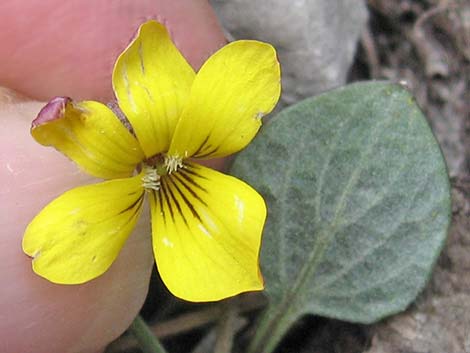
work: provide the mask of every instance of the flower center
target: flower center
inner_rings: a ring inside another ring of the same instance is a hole
[[[182,158],[181,157],[173,156],[166,156],[165,159],[165,165],[167,173],[170,174],[176,171],[183,166]]]
[[[160,187],[160,179],[164,176],[172,173],[176,171],[183,166],[182,158],[174,156],[167,156],[162,154],[158,154],[145,160],[142,164],[142,169],[145,175],[142,177],[143,187],[146,189],[152,189],[158,191]]]
[[[144,175],[142,178],[143,186],[146,190],[151,189],[158,191],[160,187],[160,176],[157,171],[157,168],[152,166],[145,165],[143,167]]]

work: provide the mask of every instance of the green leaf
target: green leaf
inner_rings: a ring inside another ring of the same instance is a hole
[[[423,288],[444,243],[450,219],[450,193],[445,163],[438,145],[423,115],[408,92],[400,86],[381,82],[369,82],[350,85],[304,101],[286,109],[267,124],[252,144],[236,158],[232,172],[253,186],[264,196],[268,206],[268,219],[264,234],[261,263],[270,305],[261,320],[259,328],[249,352],[271,352],[290,325],[302,315],[313,314],[355,322],[370,323],[405,309]]]

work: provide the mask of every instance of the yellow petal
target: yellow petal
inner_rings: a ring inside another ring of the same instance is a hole
[[[244,182],[211,169],[193,164],[188,164],[176,172],[162,177],[160,190],[151,197],[153,245],[158,270],[165,284],[174,295],[183,299],[196,302],[219,300],[242,292],[263,289],[263,282],[258,265],[261,236],[266,214],[265,203],[261,196]]]
[[[66,284],[76,284],[85,282],[97,277],[106,271],[114,261],[132,230],[141,212],[144,194],[140,175],[131,178],[108,181],[98,184],[79,187],[66,192],[46,206],[33,220],[26,229],[23,240],[23,249],[26,254],[33,257],[33,270],[39,275],[55,283]]]
[[[196,74],[172,42],[170,37],[164,26],[154,21],[149,21],[141,26],[136,37],[128,47],[120,56],[115,65],[113,75],[113,86],[120,107],[129,120],[147,157],[150,157],[160,152],[167,151],[175,126],[189,95],[190,87]]]
[[[104,105],[95,101],[72,102],[70,98],[62,97],[56,97],[45,106],[33,122],[31,132],[36,141],[45,146],[53,146],[75,162],[83,169],[91,175],[105,179],[126,177],[131,176],[136,166],[145,157],[137,141],[110,109]]]
[[[274,48],[268,44],[255,41],[238,41],[229,44],[221,49],[209,58],[198,73],[193,83],[189,100],[178,123],[168,154],[172,156],[187,157],[193,156],[203,158],[223,157],[236,152],[245,147],[253,138],[261,125],[261,117],[271,111],[279,99],[280,91],[280,69]]]

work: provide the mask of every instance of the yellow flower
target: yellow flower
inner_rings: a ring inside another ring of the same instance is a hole
[[[196,74],[173,44],[164,26],[150,20],[141,26],[135,39],[119,57],[114,68],[112,81],[119,107],[132,127],[126,128],[112,110],[100,103],[92,101],[75,102],[65,97],[55,98],[46,105],[32,124],[31,133],[38,143],[58,149],[91,175],[109,180],[96,184],[72,189],[51,202],[29,224],[23,237],[23,251],[33,258],[33,270],[54,283],[77,284],[92,280],[106,271],[114,261],[139,218],[146,195],[150,202],[153,248],[158,270],[165,284],[174,295],[190,301],[204,301],[217,300],[246,291],[263,289],[263,282],[258,265],[261,235],[266,215],[265,203],[259,194],[242,181],[198,164],[196,160],[227,156],[245,148],[261,126],[261,117],[271,111],[277,102],[280,92],[280,70],[274,48],[266,43],[245,40],[230,43],[211,56]]]

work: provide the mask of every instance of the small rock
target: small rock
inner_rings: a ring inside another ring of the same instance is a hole
[[[281,101],[285,104],[291,104],[299,100],[338,86],[345,84],[348,72],[354,56],[358,39],[366,23],[367,17],[367,11],[363,0],[272,0],[268,1],[252,0],[211,0],[213,5],[230,39],[256,39],[273,44],[277,48],[282,68],[283,94]]]

